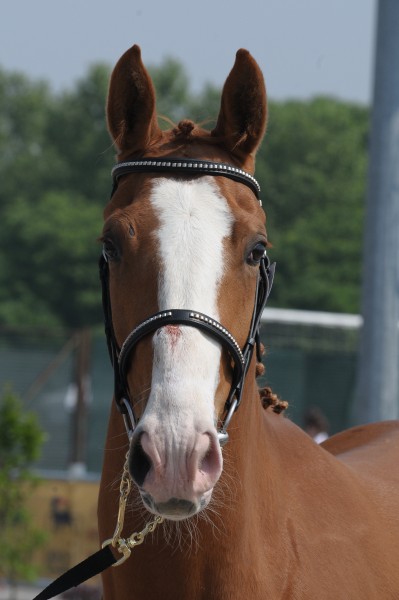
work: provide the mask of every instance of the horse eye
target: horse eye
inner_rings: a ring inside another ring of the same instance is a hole
[[[103,239],[103,254],[106,259],[112,261],[118,260],[120,256],[119,252],[116,246],[113,241],[108,238]]]
[[[261,242],[259,242],[253,247],[251,251],[248,255],[246,261],[248,265],[254,266],[259,265],[260,262],[263,256],[265,255],[266,251],[266,247],[265,243]]]

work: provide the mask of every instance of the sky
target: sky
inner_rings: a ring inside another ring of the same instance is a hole
[[[235,52],[242,47],[247,48],[262,68],[270,98],[277,100],[296,98],[305,99],[320,95],[329,95],[340,99],[366,104],[372,100],[376,14],[376,0],[240,0],[202,0],[196,3],[185,0],[69,0],[14,0],[3,4],[0,21],[0,64],[3,69],[21,71],[34,79],[46,79],[56,92],[72,87],[77,80],[82,78],[91,64],[101,62],[113,65],[124,51],[135,43],[141,46],[144,64],[158,67],[166,57],[173,57],[182,63],[188,75],[193,91],[199,91],[208,82],[221,87],[234,62]]]

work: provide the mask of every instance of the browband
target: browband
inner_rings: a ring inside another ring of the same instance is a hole
[[[137,172],[145,172],[149,173],[168,172],[186,173],[206,175],[218,175],[226,177],[247,185],[254,193],[258,200],[260,205],[262,205],[260,198],[260,186],[256,179],[249,173],[237,167],[228,164],[217,162],[185,158],[153,158],[149,157],[145,159],[135,160],[116,164],[112,170],[112,175],[114,183],[113,193],[117,186],[119,178],[125,174]]]

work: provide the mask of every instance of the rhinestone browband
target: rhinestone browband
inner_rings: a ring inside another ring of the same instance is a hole
[[[120,177],[126,174],[136,172],[169,172],[173,171],[182,173],[187,172],[205,175],[218,175],[226,177],[247,185],[253,191],[261,206],[262,203],[259,197],[261,189],[259,184],[255,178],[247,172],[237,167],[228,164],[217,162],[192,159],[172,158],[164,159],[149,158],[145,159],[137,160],[119,163],[112,168],[112,175],[115,185]]]

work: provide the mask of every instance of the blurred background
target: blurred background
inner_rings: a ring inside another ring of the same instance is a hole
[[[218,113],[221,89],[239,47],[249,48],[264,72],[269,98],[268,132],[257,158],[256,176],[260,183],[272,246],[271,258],[278,263],[274,287],[262,324],[266,371],[262,381],[291,404],[287,415],[303,427],[309,411],[319,410],[328,435],[357,422],[398,416],[397,385],[388,389],[390,401],[378,403],[375,392],[368,403],[364,389],[372,389],[361,374],[376,370],[364,359],[365,331],[395,331],[389,352],[397,373],[397,248],[388,233],[398,218],[388,211],[379,236],[375,233],[377,199],[369,164],[373,135],[373,115],[383,106],[379,124],[391,115],[378,90],[388,90],[392,105],[398,109],[399,84],[391,81],[398,50],[387,42],[399,31],[399,14],[393,0],[303,0],[248,0],[245,4],[204,2],[188,8],[186,3],[90,0],[60,4],[51,0],[29,3],[17,0],[3,8],[0,29],[0,391],[6,406],[19,406],[16,421],[33,414],[38,430],[37,451],[25,459],[42,481],[28,497],[31,514],[49,539],[41,541],[33,572],[1,568],[4,598],[10,581],[32,578],[41,581],[54,577],[98,547],[96,528],[96,500],[113,380],[103,332],[100,291],[97,267],[103,210],[109,197],[114,153],[105,125],[104,109],[110,70],[121,54],[134,43],[138,43],[157,90],[159,113],[175,121],[187,116],[210,127]],[[393,277],[379,286],[375,296],[394,299],[393,313],[366,302],[374,297],[366,273],[373,271],[367,249],[371,248],[379,266],[389,263]],[[376,239],[391,239],[390,250],[379,248]],[[0,446],[5,457],[12,440]],[[375,142],[374,165],[381,155]],[[386,76],[377,87],[377,72]],[[388,319],[388,327],[382,327],[382,315]]]

